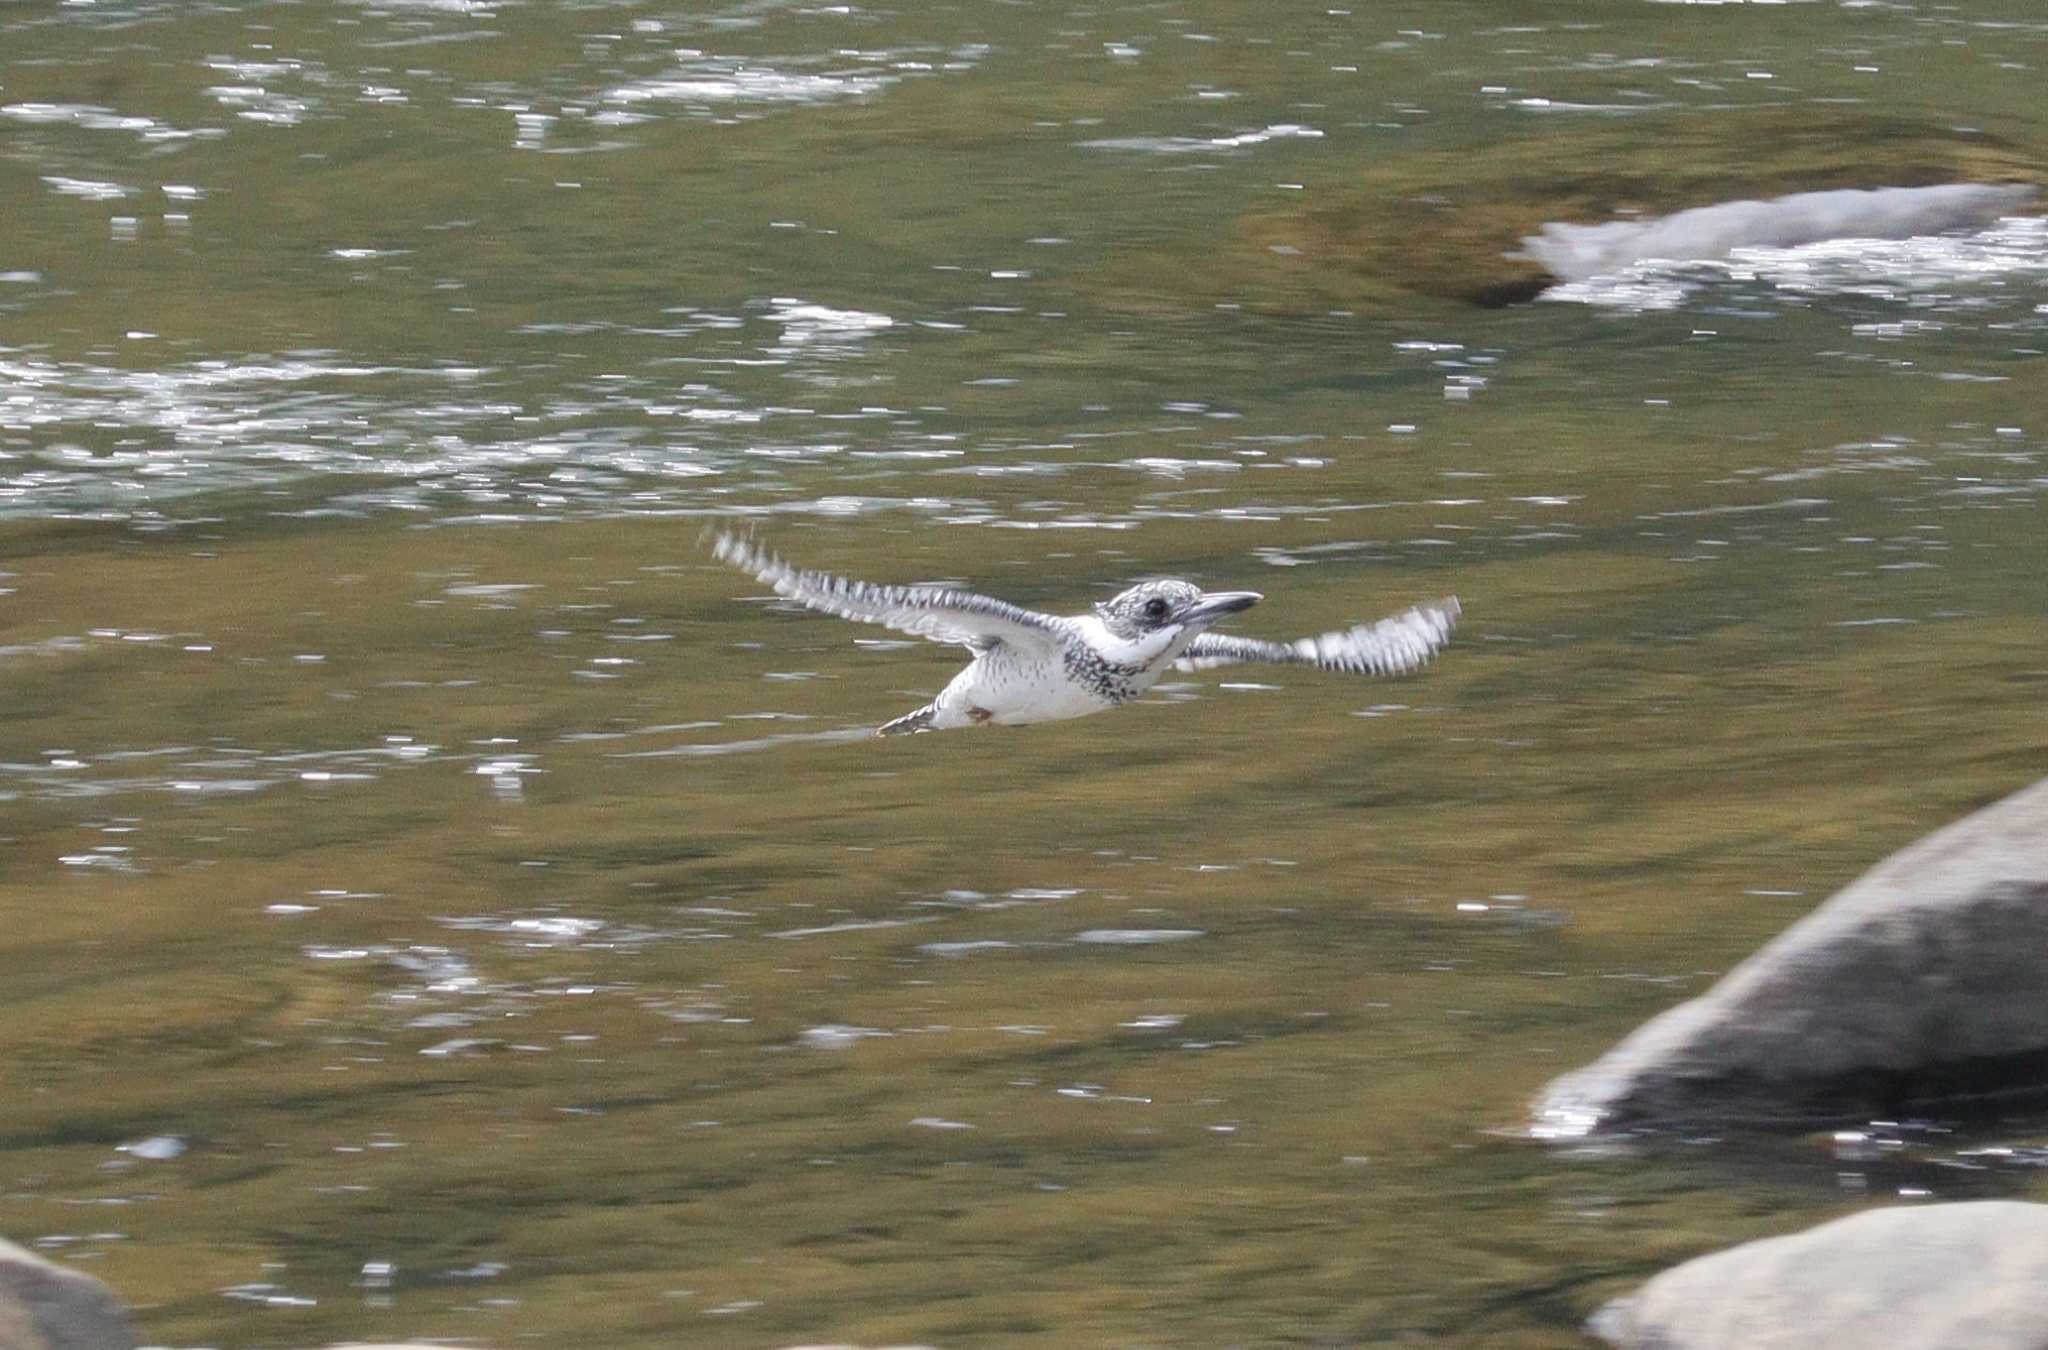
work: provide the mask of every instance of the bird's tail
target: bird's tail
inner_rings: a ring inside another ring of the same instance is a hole
[[[907,734],[932,730],[930,724],[939,711],[935,702],[879,726],[875,734],[881,736]]]

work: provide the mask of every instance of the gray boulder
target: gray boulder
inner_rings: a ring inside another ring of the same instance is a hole
[[[1790,1126],[2048,1094],[2048,780],[1957,821],[1888,858],[1782,933],[1703,994],[1648,1021],[1595,1063],[1552,1081],[1534,1107],[1533,1134],[1566,1139],[1600,1130],[1686,1125]]]
[[[0,1346],[8,1350],[133,1350],[135,1342],[123,1307],[103,1283],[81,1272],[54,1263],[0,1238]]]
[[[1625,1350],[1826,1350],[1836,1347],[1882,1347],[1892,1350],[2048,1350],[2048,1205],[1986,1201],[1885,1208],[1857,1214],[1794,1235],[1758,1241],[1702,1257],[1656,1275],[1633,1296],[1605,1306],[1588,1325],[1589,1332]]]

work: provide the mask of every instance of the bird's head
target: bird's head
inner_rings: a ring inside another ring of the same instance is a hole
[[[1224,616],[1245,610],[1263,599],[1259,593],[1247,591],[1206,593],[1192,583],[1175,579],[1159,579],[1140,583],[1095,606],[1096,615],[1111,634],[1122,641],[1148,648],[1178,646]]]

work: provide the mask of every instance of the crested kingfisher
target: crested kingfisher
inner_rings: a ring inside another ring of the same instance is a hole
[[[1078,717],[1111,709],[1135,699],[1172,670],[1192,671],[1249,661],[1307,665],[1348,674],[1395,675],[1421,668],[1446,642],[1462,611],[1455,596],[1423,604],[1375,622],[1282,642],[1210,633],[1212,623],[1250,608],[1264,597],[1253,591],[1206,592],[1183,579],[1142,580],[1083,614],[1057,617],[986,596],[943,586],[874,584],[795,567],[740,535],[721,531],[713,538],[712,553],[802,607],[969,649],[973,659],[930,703],[877,728],[882,736],[987,724],[1016,725]]]

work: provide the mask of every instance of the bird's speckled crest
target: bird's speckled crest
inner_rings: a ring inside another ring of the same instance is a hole
[[[1142,582],[1095,606],[1095,612],[1109,630],[1121,639],[1132,640],[1177,622],[1186,610],[1203,599],[1203,592],[1195,585],[1179,579],[1158,579]]]

